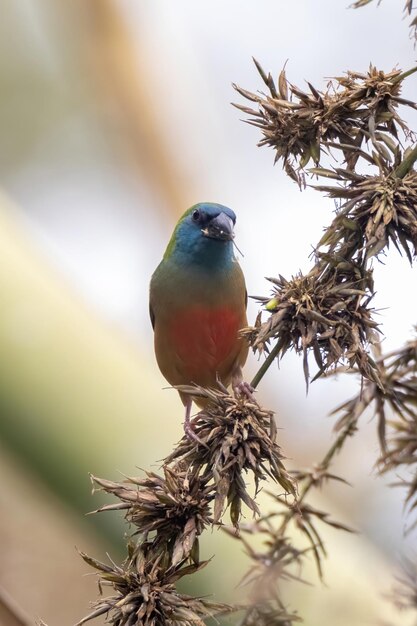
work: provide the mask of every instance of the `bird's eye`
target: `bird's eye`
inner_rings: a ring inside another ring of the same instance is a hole
[[[193,211],[192,216],[193,221],[198,222],[200,218],[200,211],[197,209]]]

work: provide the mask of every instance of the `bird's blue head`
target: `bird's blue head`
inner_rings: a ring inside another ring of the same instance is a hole
[[[185,212],[178,222],[164,255],[164,259],[174,258],[177,262],[182,262],[211,269],[218,267],[225,268],[234,261],[233,247],[234,227],[236,220],[236,215],[231,209],[220,204],[210,203],[200,203],[193,206]]]

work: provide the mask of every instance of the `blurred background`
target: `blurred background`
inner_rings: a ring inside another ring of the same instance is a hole
[[[264,276],[292,274],[310,267],[309,254],[331,216],[334,204],[310,189],[301,193],[274,162],[271,150],[255,148],[259,132],[239,121],[241,114],[229,104],[239,100],[230,83],[252,90],[262,89],[251,55],[276,77],[286,61],[288,79],[302,87],[307,79],[320,89],[328,78],[350,69],[364,72],[371,62],[383,70],[412,68],[416,54],[398,1],[353,11],[346,0],[257,1],[123,0],[0,0],[0,625],[11,626],[33,624],[39,616],[50,625],[70,626],[85,614],[97,594],[96,581],[76,551],[81,549],[101,559],[122,557],[124,527],[120,514],[84,516],[103,502],[99,494],[92,496],[88,472],[111,479],[156,467],[182,434],[183,410],[177,395],[166,387],[154,360],[147,301],[149,277],[162,256],[173,227],[183,210],[200,200],[229,204],[238,214],[237,240],[250,294],[259,295],[270,291]],[[407,615],[398,616],[384,596],[390,591],[401,554],[413,552],[413,535],[404,542],[403,492],[387,487],[396,477],[381,480],[373,471],[378,447],[371,419],[338,457],[336,468],[354,487],[331,486],[315,499],[337,519],[359,530],[358,537],[326,530],[329,558],[325,565],[325,585],[290,589],[287,596],[311,624],[339,626],[376,624],[382,619],[407,625]],[[259,399],[276,410],[283,450],[294,467],[306,467],[319,460],[330,445],[332,423],[327,413],[357,390],[355,380],[317,381],[306,397],[300,358],[288,354],[279,368],[272,368],[259,390]],[[376,269],[377,305],[387,350],[403,344],[416,321],[415,296],[403,287],[415,280],[415,273],[395,251]],[[193,584],[193,593],[212,594],[227,602],[243,592],[235,587],[247,564],[238,544],[213,530],[204,541],[203,555],[216,557]],[[245,375],[249,380],[259,365],[251,355]],[[407,81],[405,96],[415,97],[416,77]],[[248,316],[253,322],[258,307],[251,302]],[[314,581],[313,567],[306,577]]]

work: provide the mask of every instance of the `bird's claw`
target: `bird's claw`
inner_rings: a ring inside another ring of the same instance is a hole
[[[239,383],[233,386],[233,390],[236,397],[237,396],[239,395],[245,397],[250,400],[255,401],[256,401],[254,396],[253,393],[255,392],[255,388],[249,383],[245,381],[240,381]]]
[[[191,420],[186,420],[184,423],[184,432],[187,438],[208,449],[208,447],[206,443],[201,440],[195,432]]]

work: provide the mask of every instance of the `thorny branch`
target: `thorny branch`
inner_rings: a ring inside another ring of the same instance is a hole
[[[338,416],[335,440],[314,470],[287,472],[279,446],[273,412],[259,406],[253,397],[230,395],[225,388],[181,387],[181,392],[203,397],[207,406],[195,417],[194,427],[201,444],[184,437],[163,463],[161,474],[151,472],[116,483],[92,476],[94,486],[116,497],[119,501],[96,511],[122,510],[135,532],[127,547],[127,557],[122,565],[102,563],[82,553],[85,562],[98,571],[100,592],[105,585],[113,590],[111,595],[102,596],[78,626],[102,614],[115,626],[203,626],[205,618],[243,608],[242,626],[290,626],[302,620],[296,612],[289,611],[281,595],[281,580],[302,581],[303,561],[312,555],[320,577],[326,552],[320,525],[351,532],[350,528],[306,502],[311,490],[329,480],[345,481],[331,472],[332,460],[357,429],[359,420],[366,410],[376,416],[381,447],[380,471],[405,467],[411,471],[411,479],[405,479],[409,509],[417,508],[417,345],[415,339],[399,350],[383,357],[379,355],[379,329],[370,306],[374,293],[372,260],[383,256],[391,243],[412,262],[417,253],[417,174],[412,167],[417,158],[414,136],[397,111],[400,106],[416,109],[416,104],[401,97],[402,82],[417,69],[384,73],[371,65],[367,73],[350,72],[329,82],[324,92],[309,84],[307,93],[288,82],[283,70],[277,83],[254,62],[269,94],[255,94],[236,86],[237,92],[252,103],[251,107],[236,105],[263,134],[259,144],[272,147],[288,175],[303,188],[308,178],[316,189],[339,201],[335,217],[315,249],[313,267],[306,275],[272,278],[273,294],[259,298],[268,316],[265,322],[260,314],[254,326],[242,330],[254,350],[267,356],[251,383],[255,389],[272,363],[291,349],[302,354],[306,383],[310,380],[309,356],[313,355],[317,368],[313,379],[344,370],[361,376],[361,392],[333,412]],[[204,598],[186,596],[177,590],[176,581],[203,568],[208,562],[200,560],[199,538],[206,528],[218,524],[242,543],[253,564],[241,581],[253,587],[246,607],[233,607]],[[272,513],[261,514],[255,499],[262,482],[269,478],[278,490],[271,492]],[[255,518],[251,524],[241,525],[242,506],[247,506]],[[256,533],[264,538],[263,549],[255,549],[250,538]],[[291,524],[298,532],[297,546],[288,531]],[[245,476],[251,475],[255,493],[250,494]],[[224,526],[225,511],[230,513],[232,528]],[[410,604],[410,592],[403,592],[403,601]],[[409,0],[405,8],[411,13],[413,3]],[[366,5],[370,0],[362,0],[353,6]],[[317,185],[317,179],[335,182]],[[379,356],[370,356],[371,345]]]
[[[185,596],[177,592],[175,582],[184,576],[196,572],[208,563],[200,560],[199,549],[199,537],[207,526],[222,525],[225,511],[230,510],[230,519],[237,533],[243,504],[255,515],[261,515],[255,500],[261,483],[268,477],[279,486],[280,492],[296,498],[296,481],[285,469],[281,452],[276,442],[277,431],[273,413],[260,407],[254,399],[245,395],[233,397],[220,385],[219,389],[205,389],[195,386],[181,387],[181,392],[204,398],[208,406],[194,419],[194,429],[201,444],[184,436],[164,462],[162,475],[148,471],[144,477],[130,477],[121,482],[114,482],[92,476],[93,486],[117,497],[119,502],[101,507],[96,513],[112,510],[122,510],[138,538],[136,542],[129,543],[127,560],[121,566],[104,564],[82,554],[88,564],[98,570],[100,586],[110,586],[117,592],[94,603],[92,613],[79,622],[79,626],[103,613],[114,626],[131,625],[155,626],[162,624],[175,626],[202,625],[205,617],[229,612],[238,608],[204,599]],[[246,474],[252,474],[256,495],[250,495],[245,479]]]
[[[304,503],[307,493],[326,478],[339,479],[328,472],[333,457],[357,429],[359,419],[367,409],[376,415],[381,448],[380,471],[384,472],[404,465],[414,469],[412,478],[406,482],[410,509],[417,507],[417,355],[415,339],[403,349],[375,360],[370,354],[370,346],[379,355],[379,331],[369,304],[374,294],[372,259],[385,254],[390,242],[412,262],[417,254],[417,173],[412,169],[417,157],[417,146],[403,145],[414,141],[414,136],[396,110],[399,105],[416,108],[416,104],[401,97],[400,91],[403,80],[415,72],[416,68],[403,73],[399,70],[386,74],[371,66],[367,74],[351,73],[330,82],[324,92],[320,92],[310,84],[308,94],[289,83],[282,70],[277,85],[255,60],[256,67],[270,94],[255,94],[234,86],[241,95],[257,105],[257,109],[235,104],[250,117],[248,122],[261,130],[263,138],[258,145],[268,145],[276,151],[275,161],[282,159],[285,171],[303,188],[306,176],[336,181],[336,185],[313,184],[314,188],[339,201],[335,217],[316,247],[314,266],[307,275],[299,274],[287,281],[283,276],[268,279],[274,286],[271,296],[258,298],[269,315],[265,322],[259,314],[254,326],[243,331],[255,351],[268,353],[267,366],[290,349],[303,354],[303,366],[307,385],[310,377],[308,358],[311,351],[318,369],[314,379],[343,370],[360,374],[362,379],[360,390],[356,397],[334,411],[339,416],[336,439],[315,471],[295,474],[300,488],[297,500],[291,503],[288,498],[274,497],[284,509],[279,526],[272,526],[271,516],[263,517],[245,531],[251,533],[264,532],[267,536],[265,553],[254,555],[256,575],[276,580],[289,575],[288,565],[297,566],[308,552],[312,552],[321,576],[321,557],[325,555],[324,545],[313,522],[318,520],[349,531],[341,524],[329,522],[329,517]],[[285,530],[292,521],[309,541],[309,550],[287,550],[289,539]],[[344,160],[343,166],[323,165],[322,161],[331,159],[340,152]],[[387,424],[387,410],[393,411],[397,419]],[[271,576],[279,563],[280,575]],[[314,160],[314,167],[306,170],[309,160]],[[363,175],[364,166],[375,171]],[[275,595],[275,602],[282,606],[280,598]]]
[[[282,277],[268,279],[273,285],[273,294],[258,298],[270,315],[265,322],[259,314],[254,326],[244,329],[243,333],[257,353],[268,352],[270,342],[275,341],[274,355],[279,359],[290,349],[303,354],[303,366],[307,385],[310,378],[309,356],[313,356],[317,367],[316,378],[342,365],[358,369],[364,378],[375,383],[382,389],[382,382],[375,362],[370,353],[370,347],[378,344],[379,329],[370,306],[374,293],[372,260],[385,254],[391,242],[412,263],[417,251],[417,174],[412,168],[417,156],[417,147],[412,147],[413,134],[397,111],[400,106],[416,109],[417,105],[401,96],[402,82],[417,70],[383,72],[371,66],[366,74],[351,71],[330,81],[322,92],[309,83],[307,92],[288,82],[284,69],[276,82],[255,60],[255,65],[269,93],[253,93],[235,85],[236,91],[258,108],[235,104],[249,117],[246,121],[261,130],[263,136],[258,145],[272,147],[275,152],[275,161],[281,159],[286,173],[302,187],[309,176],[313,188],[339,201],[334,220],[326,229],[315,250],[313,268],[306,274],[299,273],[290,279]],[[335,181],[333,185],[313,182],[318,178]],[[343,164],[331,165],[339,156],[343,157]],[[364,165],[370,173],[362,174]],[[312,159],[314,167],[306,169]]]
[[[417,506],[417,335],[400,349],[378,358],[378,365],[383,381],[383,391],[369,381],[365,383],[364,387],[355,397],[339,406],[333,413],[338,419],[336,429],[346,429],[349,425],[356,426],[359,418],[367,411],[377,418],[381,453],[379,464],[380,472],[403,469],[408,470],[409,478],[403,480],[400,484],[407,489],[406,503],[412,512]]]

